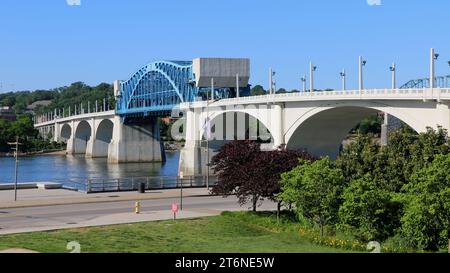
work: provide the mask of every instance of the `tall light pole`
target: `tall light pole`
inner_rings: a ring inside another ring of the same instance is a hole
[[[269,92],[270,96],[272,94],[273,82],[273,71],[271,67],[269,70]]]
[[[346,71],[344,68],[340,73],[340,74],[342,81],[342,91],[346,91]]]
[[[450,77],[450,76],[447,76],[446,79],[446,88],[449,88],[450,87],[449,84],[448,80]],[[448,65],[450,66],[450,61],[448,61]]]
[[[314,73],[317,69],[317,67],[312,64],[314,63],[310,62],[310,93],[314,92]]]
[[[302,82],[303,92],[306,92],[306,83],[307,79],[306,78],[306,74],[304,74],[301,79]]]
[[[274,82],[273,78],[276,74],[276,73],[271,67],[269,70],[269,94],[271,95],[275,93],[274,86]]]
[[[439,55],[440,54],[435,53],[435,52],[434,48],[431,48],[430,53],[430,88],[432,89],[436,87],[435,76],[435,61],[438,59]]]
[[[363,67],[366,65],[367,61],[362,58],[364,57],[360,56],[359,57],[359,88],[360,92],[364,89],[363,74]]]
[[[396,85],[396,65],[394,62],[391,67],[390,65],[390,68],[389,68],[392,73],[392,89],[396,89],[397,88]]]
[[[207,166],[206,164],[207,170],[206,185],[208,192],[209,190],[209,185],[210,171],[209,164],[210,158],[209,147],[210,129],[211,131],[209,116],[209,92],[207,95],[207,107],[206,127],[207,131],[206,140],[206,144],[207,162]],[[211,97],[213,101],[214,99],[214,78],[212,78],[211,81]]]
[[[240,85],[239,78],[239,74],[236,74],[236,95],[238,99],[240,96]]]
[[[19,143],[19,138],[20,137],[16,136],[16,142],[12,143],[8,143],[8,144],[13,146],[15,161],[15,179],[14,190],[15,198],[14,196],[14,201],[17,201],[18,180],[18,146],[23,144]]]

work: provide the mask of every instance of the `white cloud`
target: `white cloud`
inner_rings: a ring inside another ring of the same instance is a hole
[[[367,0],[367,4],[371,6],[378,6],[382,5],[382,0]]]
[[[67,4],[70,6],[80,6],[81,4],[81,0],[66,0]]]

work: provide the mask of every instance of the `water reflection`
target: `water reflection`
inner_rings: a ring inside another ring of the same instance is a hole
[[[140,163],[118,164],[107,164],[107,158],[95,159],[87,159],[82,156],[41,156],[21,158],[19,165],[19,182],[59,182],[64,183],[73,182],[84,183],[87,179],[102,178],[110,179],[119,178],[149,176],[176,176],[178,170],[179,152],[167,152],[166,157],[167,161],[164,163]],[[0,183],[11,183],[14,179],[14,158],[0,158]]]

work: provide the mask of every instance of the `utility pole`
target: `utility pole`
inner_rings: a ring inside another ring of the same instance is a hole
[[[16,136],[16,142],[12,143],[9,143],[7,144],[13,146],[15,161],[15,177],[14,192],[15,198],[14,196],[14,201],[17,201],[18,180],[18,146],[23,144],[19,143],[19,138],[20,137]]]

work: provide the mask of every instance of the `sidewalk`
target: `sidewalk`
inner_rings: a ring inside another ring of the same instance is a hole
[[[149,191],[143,194],[135,192],[115,192],[109,193],[87,194],[69,190],[59,189],[48,190],[38,189],[30,189],[26,190],[18,190],[18,201],[14,202],[14,191],[8,190],[0,191],[0,209],[20,208],[57,205],[82,204],[108,202],[146,200],[172,198],[180,196],[180,189],[161,190]],[[202,196],[208,196],[209,194],[205,188],[193,188],[188,189],[183,189],[183,196],[187,197]]]
[[[118,213],[101,216],[94,219],[81,222],[71,225],[51,225],[8,229],[4,230],[0,229],[0,235],[6,235],[44,231],[50,231],[88,227],[92,227],[112,225],[125,224],[165,220],[169,220],[173,219],[173,213],[169,210],[160,211],[144,212],[140,214],[128,213]],[[212,216],[220,215],[221,210],[209,209],[186,209],[179,212],[176,219],[188,219]]]

